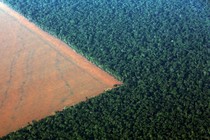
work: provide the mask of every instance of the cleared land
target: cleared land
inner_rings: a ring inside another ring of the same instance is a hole
[[[51,114],[55,111],[63,109],[63,107],[73,105],[86,99],[86,97],[92,97],[102,93],[105,89],[112,88],[114,84],[121,84],[121,83],[108,74],[89,62],[83,57],[79,55],[65,44],[59,40],[51,36],[37,27],[26,19],[0,2],[0,57],[1,61],[0,66],[0,137],[18,129],[26,125],[33,120],[39,120]]]

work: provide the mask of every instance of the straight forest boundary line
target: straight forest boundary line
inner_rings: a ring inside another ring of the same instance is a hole
[[[62,109],[66,106],[70,106],[85,100],[90,97],[98,95],[107,89],[113,88],[115,84],[122,84],[122,83],[87,60],[78,54],[66,44],[38,28],[35,24],[31,23],[25,18],[2,3],[0,3],[0,57],[1,61],[0,66],[0,121],[0,137],[25,126],[33,120],[39,120],[50,115],[54,112]]]
[[[209,103],[210,99],[209,84],[210,71],[209,70],[209,40],[210,35],[209,24],[209,15],[210,5],[201,0],[142,0],[138,1],[128,0],[112,1],[102,0],[98,1],[94,0],[83,1],[73,0],[64,0],[60,1],[42,0],[26,1],[22,0],[4,0],[4,2],[42,29],[62,40],[78,52],[96,64],[117,77],[123,81],[124,85],[94,98],[78,104],[32,124],[2,138],[2,140],[38,139],[103,139],[165,139],[209,139],[210,109]]]
[[[8,7],[8,6],[2,3],[0,3],[1,8],[9,14],[14,17],[22,24],[28,28],[35,33],[41,36],[42,38],[51,43],[54,45],[58,46],[56,49],[60,51],[60,50],[67,55],[79,65],[84,69],[89,72],[93,73],[99,77],[104,78],[105,78],[104,75],[106,72],[102,71],[101,69],[96,66],[93,66],[96,68],[92,69],[93,64],[91,63],[86,59],[80,55],[78,54],[66,44],[58,39],[52,36],[46,32],[45,32],[39,28],[34,24],[28,21],[27,19],[16,12]],[[107,83],[110,83],[110,77],[106,79],[105,79]]]

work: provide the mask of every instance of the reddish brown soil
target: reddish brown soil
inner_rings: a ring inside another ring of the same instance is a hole
[[[27,124],[33,120],[39,120],[50,115],[54,112],[62,109],[66,106],[70,106],[85,100],[88,97],[92,97],[102,93],[105,89],[112,88],[114,84],[121,84],[121,83],[108,74],[89,62],[83,57],[79,55],[65,44],[59,40],[51,36],[37,27],[26,19],[0,2],[0,61],[0,137],[27,125]]]

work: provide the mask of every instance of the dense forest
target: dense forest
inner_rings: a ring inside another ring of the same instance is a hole
[[[4,2],[44,30],[64,41],[71,47],[91,61],[120,80],[124,82],[124,86],[119,87],[93,98],[57,113],[38,122],[35,121],[28,126],[16,132],[12,133],[1,139],[33,139],[37,140],[42,139],[151,139],[210,139],[210,92],[209,88],[210,80],[210,18],[210,3],[206,0],[4,0]]]

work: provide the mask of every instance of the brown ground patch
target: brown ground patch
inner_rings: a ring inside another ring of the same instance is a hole
[[[114,84],[121,84],[121,83],[108,74],[89,62],[83,57],[76,53],[65,44],[59,40],[51,36],[37,27],[26,19],[0,2],[0,82],[0,137],[27,125],[27,124],[33,120],[39,120],[51,114],[55,111],[61,110],[66,106],[73,105],[86,99],[86,97],[90,97],[98,95],[108,88],[112,88]]]

